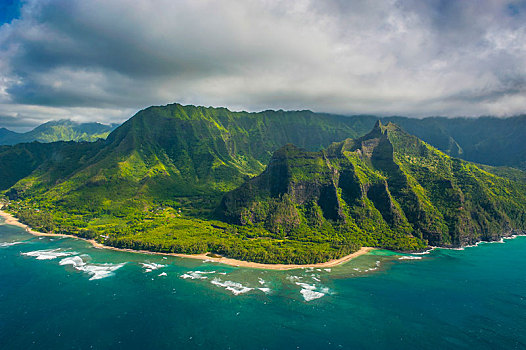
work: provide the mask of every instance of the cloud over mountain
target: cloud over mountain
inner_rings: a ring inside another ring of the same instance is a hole
[[[180,102],[253,110],[272,108],[301,109],[341,113],[407,114],[412,116],[441,115],[517,114],[526,111],[526,4],[522,1],[480,1],[476,2],[440,1],[273,1],[124,1],[30,0],[22,4],[19,17],[0,26],[0,119],[22,126],[36,120],[58,119],[67,117],[83,121],[118,121],[130,116],[135,110],[149,105]]]

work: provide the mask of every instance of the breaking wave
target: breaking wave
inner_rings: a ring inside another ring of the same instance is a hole
[[[204,275],[216,273],[214,272],[216,271],[190,271],[180,276],[181,278],[186,279],[207,279],[208,277]]]
[[[402,256],[397,259],[399,260],[420,260],[423,258],[420,256]]]
[[[287,280],[291,282],[295,282],[300,280],[304,277],[292,275],[290,275],[286,277]]]
[[[77,254],[76,252],[61,251],[59,247],[55,249],[48,249],[29,252],[22,253],[22,255],[33,257],[34,257],[38,260],[51,260],[55,259],[59,257],[64,257],[72,255]]]
[[[0,247],[8,247],[20,244],[24,244],[27,242],[0,242]]]
[[[224,281],[224,282],[217,278],[215,278],[210,282],[213,284],[217,286],[222,287],[229,291],[230,291],[235,295],[243,294],[255,289],[250,287],[244,286],[240,283],[231,281]],[[267,289],[265,288],[258,288],[258,289],[263,291]]]
[[[149,263],[150,262],[146,263],[140,263],[143,267],[145,270],[145,272],[151,272],[151,271],[159,269],[165,267],[166,265],[154,263]]]
[[[302,288],[300,291],[305,301],[309,301],[317,299],[323,297],[328,292],[328,288],[322,288],[320,292],[320,290],[315,290],[317,289],[316,285],[312,285],[305,283],[300,282],[296,282],[296,284]]]
[[[59,263],[61,265],[70,265],[74,268],[79,271],[85,272],[91,276],[89,280],[96,280],[106,278],[114,275],[114,272],[124,266],[127,263],[115,264],[108,263],[100,264],[95,264],[87,263],[79,256],[74,256],[62,259]]]

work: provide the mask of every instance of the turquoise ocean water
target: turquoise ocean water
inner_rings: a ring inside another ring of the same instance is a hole
[[[526,349],[526,237],[459,250],[435,250],[426,255],[402,256],[385,251],[376,251],[333,269],[308,269],[289,271],[270,271],[238,268],[197,260],[94,249],[87,242],[69,238],[34,237],[17,227],[0,224],[0,349]]]

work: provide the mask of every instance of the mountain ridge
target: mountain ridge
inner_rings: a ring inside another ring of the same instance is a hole
[[[97,139],[106,138],[119,124],[113,124],[107,125],[95,122],[85,123],[81,123],[65,119],[52,121],[44,123],[25,133],[18,133],[5,128],[0,128],[0,145],[13,145],[21,143],[28,143],[36,141],[44,143],[63,141],[96,141]]]
[[[446,246],[461,246],[473,243],[481,239],[496,239],[513,228],[524,230],[524,217],[521,213],[526,197],[516,189],[516,200],[504,201],[479,182],[483,180],[492,182],[493,191],[507,187],[509,183],[505,180],[486,172],[467,162],[454,159],[403,131],[397,125],[390,123],[384,126],[379,121],[370,133],[355,140],[348,139],[331,145],[328,149],[318,152],[307,152],[288,144],[276,152],[267,169],[259,176],[250,180],[238,189],[225,195],[220,206],[225,221],[240,225],[260,224],[272,232],[292,232],[297,226],[306,231],[312,225],[319,227],[329,220],[360,227],[358,209],[369,207],[370,221],[382,222],[395,233],[408,233],[433,245]],[[467,199],[478,195],[477,203]],[[375,215],[375,209],[381,216]]]
[[[467,162],[451,157],[404,131],[393,123],[328,115],[324,117],[309,111],[287,112],[278,111],[251,113],[173,104],[144,109],[112,132],[107,139],[94,142],[58,142],[46,144],[33,143],[0,147],[0,186],[11,203],[9,209],[24,222],[46,231],[69,233],[121,248],[146,249],[163,252],[200,253],[209,251],[239,259],[271,263],[313,263],[339,258],[367,245],[398,250],[421,250],[430,243],[445,246],[462,246],[481,239],[493,240],[512,230],[523,230],[524,188],[521,184],[524,174],[518,170],[501,172],[512,174],[515,181],[504,179]],[[367,133],[362,131],[369,123],[375,126]]]
[[[175,105],[185,108],[194,108],[208,110],[210,114],[234,114],[249,115],[266,118],[270,114],[287,116],[286,125],[294,122],[290,115],[308,114],[323,121],[317,129],[323,129],[326,125],[343,126],[342,131],[352,132],[346,136],[339,134],[339,141],[348,136],[354,137],[363,135],[373,126],[375,121],[379,119],[386,124],[390,121],[394,122],[402,127],[410,133],[433,145],[447,154],[477,163],[495,166],[510,166],[526,170],[526,144],[522,132],[526,127],[526,115],[521,115],[503,118],[487,116],[469,118],[465,117],[438,117],[412,118],[397,116],[354,115],[348,116],[313,112],[308,110],[296,111],[270,110],[259,112],[232,112],[225,108],[204,107],[188,105],[171,104],[171,105],[149,107],[139,112],[154,109],[159,110],[168,109]],[[41,142],[62,141],[92,141],[98,138],[105,138],[108,133],[93,136],[80,134],[70,135],[49,135],[40,139],[29,132],[24,134],[18,134],[4,128],[4,133],[0,128],[0,144],[14,144],[22,142],[30,142],[36,140]],[[291,134],[287,135],[283,134],[280,140],[279,147],[289,141],[299,145],[306,142]],[[326,142],[318,139],[318,148],[327,146]],[[263,143],[258,148],[268,150],[270,145]],[[112,131],[117,125],[113,124],[108,126]],[[239,126],[245,129],[248,124],[244,123]],[[270,155],[267,150],[266,159],[268,160]],[[318,138],[317,132],[311,137]],[[279,134],[280,130],[272,130]],[[255,118],[246,118],[247,121]]]

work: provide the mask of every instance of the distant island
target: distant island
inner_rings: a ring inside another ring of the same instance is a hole
[[[393,122],[382,123],[367,117],[344,117],[301,111],[232,112],[224,108],[207,108],[174,104],[144,109],[112,132],[106,139],[88,143],[63,142],[19,144],[0,148],[0,186],[8,212],[38,231],[74,235],[114,247],[167,253],[202,254],[209,252],[240,260],[270,264],[315,264],[343,258],[364,247],[375,247],[403,251],[420,251],[430,246],[459,247],[524,231],[526,227],[526,189],[524,172],[516,169],[481,166],[450,156],[407,132]]]

